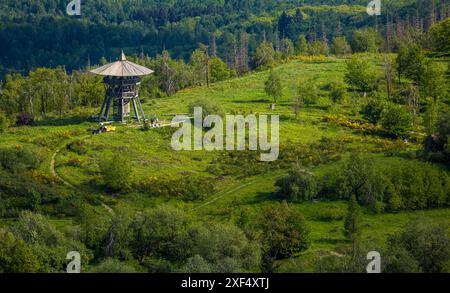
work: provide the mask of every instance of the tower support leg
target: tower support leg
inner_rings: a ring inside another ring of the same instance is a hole
[[[139,96],[136,96],[136,98],[138,105],[140,111],[144,121],[145,121],[145,115],[143,110],[142,105],[140,101]]]
[[[136,102],[136,101],[133,97],[132,102],[135,114],[135,118],[136,118],[138,122],[140,122],[140,118],[137,107]]]
[[[105,121],[108,121],[109,120],[109,116],[112,102],[113,98],[111,97],[112,96],[108,97],[108,100],[105,113]]]
[[[125,122],[124,111],[125,113],[124,105],[124,101],[122,97],[120,100],[120,108],[119,112],[120,118],[121,123],[124,123]]]
[[[108,99],[107,97],[104,97],[100,112],[99,111],[99,116],[98,118],[100,122],[102,117],[102,116],[104,112],[105,107]]]

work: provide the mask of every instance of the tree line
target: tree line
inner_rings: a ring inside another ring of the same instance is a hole
[[[81,204],[75,221],[78,225],[71,229],[58,230],[48,218],[37,213],[23,211],[14,225],[0,228],[0,273],[55,273],[64,272],[67,266],[66,255],[70,250],[81,253],[81,272],[120,273],[148,272],[153,273],[206,273],[261,272],[265,273],[284,272],[306,272],[304,265],[308,263],[314,272],[344,272],[363,273],[367,265],[366,253],[372,248],[367,247],[362,238],[364,229],[361,210],[354,198],[349,202],[341,230],[345,240],[345,249],[338,254],[316,255],[305,260],[301,254],[310,248],[311,238],[311,227],[300,212],[285,202],[268,204],[255,219],[240,218],[237,223],[202,223],[194,216],[174,207],[164,206],[133,215],[126,211],[121,211],[110,217],[99,215],[94,208]],[[379,249],[383,257],[382,272],[389,273],[421,272],[430,273],[443,273],[449,270],[450,243],[446,228],[425,217],[407,222],[401,230],[388,237],[383,249]],[[288,258],[293,265],[287,268],[282,266]]]
[[[349,40],[353,38],[352,31],[356,28],[371,28],[381,33],[387,50],[397,50],[398,39],[409,38],[411,27],[424,32],[436,22],[447,18],[450,5],[447,0],[423,1],[383,1],[386,9],[389,13],[378,18],[370,17],[365,12],[366,1],[333,1],[333,6],[328,6],[317,0],[297,1],[233,1],[173,1],[169,2],[152,0],[144,1],[134,1],[131,6],[128,1],[90,1],[83,3],[82,16],[78,18],[71,18],[65,15],[66,1],[57,0],[35,1],[17,1],[7,0],[0,3],[0,38],[5,41],[0,44],[1,77],[7,73],[19,71],[23,74],[35,67],[54,67],[65,64],[68,71],[83,68],[90,63],[98,63],[101,57],[115,58],[122,48],[133,54],[145,53],[153,57],[165,50],[169,51],[174,58],[187,60],[200,43],[209,45],[229,66],[237,61],[236,56],[242,57],[242,53],[254,54],[260,42],[269,41],[278,49],[282,46],[283,40],[288,39],[296,43],[300,35],[304,35],[308,42],[318,42],[331,44],[335,38],[344,36]]]

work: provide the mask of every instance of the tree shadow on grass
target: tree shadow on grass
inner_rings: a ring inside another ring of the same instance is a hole
[[[342,239],[330,238],[323,237],[313,241],[317,244],[326,244],[335,246],[338,245],[343,245],[348,244],[348,241],[344,240],[346,239]]]
[[[315,242],[324,244],[337,245],[341,244],[345,244],[348,242],[344,239],[338,239],[328,238],[322,237],[324,238],[320,238],[316,240],[315,241]]]
[[[246,201],[246,204],[256,204],[261,203],[267,201],[275,201],[279,200],[275,197],[275,193],[271,192],[258,192],[256,196],[251,198]]]
[[[233,100],[233,103],[244,104],[261,103],[271,103],[272,101],[268,99],[258,99],[254,100]]]
[[[86,122],[93,122],[93,121],[90,116],[77,116],[73,117],[52,118],[36,121],[35,120],[34,126],[62,126],[77,125],[82,124]]]

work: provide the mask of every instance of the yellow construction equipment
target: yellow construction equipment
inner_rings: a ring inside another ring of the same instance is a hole
[[[105,125],[105,132],[112,132],[116,131],[116,126],[111,125],[107,125],[106,127]]]
[[[117,127],[111,124],[103,123],[102,124],[100,128],[93,131],[92,134],[94,134],[94,135],[103,133],[108,132],[115,132]]]

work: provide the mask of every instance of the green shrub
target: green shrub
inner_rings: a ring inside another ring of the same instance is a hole
[[[361,112],[361,113],[366,120],[374,124],[377,124],[380,119],[385,108],[385,104],[382,100],[378,98],[374,98],[369,101],[363,108]]]
[[[263,267],[263,271],[268,271],[271,265],[270,266],[271,259],[280,259],[294,256],[303,251],[309,248],[310,242],[310,230],[302,214],[285,202],[270,205],[265,207],[262,211],[258,222],[261,229],[264,255]]]
[[[368,61],[359,57],[355,56],[346,62],[347,67],[347,71],[345,75],[345,80],[347,84],[356,89],[362,91],[366,92],[370,92],[374,90],[376,86],[375,81],[376,77],[372,65]]]
[[[0,229],[0,273],[33,273],[37,272],[39,268],[39,264],[38,260],[34,254],[29,246],[22,240],[17,238],[10,232]]]
[[[40,182],[41,178],[36,178],[33,176],[33,172],[15,173],[11,173],[5,170],[0,169],[0,186],[1,194],[0,217],[16,217],[21,210],[45,210],[50,214],[55,215],[54,211],[48,203],[58,203],[59,200],[67,196],[67,192],[63,186],[55,184],[52,182]],[[43,205],[43,203],[47,203],[47,205]]]
[[[450,177],[442,170],[429,164],[414,162],[405,162],[392,166],[376,166],[374,160],[367,156],[357,155],[353,155],[341,169],[331,171],[322,178],[320,184],[321,188],[320,192],[320,196],[324,198],[335,199],[348,199],[350,195],[355,195],[361,204],[369,207],[376,212],[380,212],[385,209],[391,211],[396,210],[413,209],[411,210],[444,207],[450,203]]]
[[[21,113],[17,115],[16,120],[16,125],[19,126],[29,126],[34,124],[34,117],[32,114],[28,113]]]
[[[423,143],[424,147],[424,155],[425,159],[432,161],[446,164],[450,166],[450,113],[449,109],[445,109],[439,116],[439,120],[437,124],[437,135],[430,135],[425,139]]]
[[[91,252],[87,250],[83,244],[77,240],[70,238],[56,229],[54,225],[49,222],[47,218],[39,214],[24,211],[20,215],[16,225],[13,230],[16,237],[26,242],[30,247],[33,253],[38,259],[40,266],[37,272],[42,273],[48,273],[65,272],[67,266],[67,262],[64,256],[70,251],[77,251],[81,254],[81,263],[88,263],[92,256]]]
[[[255,151],[249,151],[247,147],[245,151],[232,151],[219,153],[217,157],[212,160],[211,164],[207,167],[207,171],[212,174],[219,176],[224,176],[229,175],[239,177],[244,177],[251,176],[264,173],[271,167],[273,167],[277,162],[261,162],[259,159],[260,153]]]
[[[212,178],[208,178],[190,175],[186,175],[176,179],[164,179],[150,178],[146,181],[140,183],[138,187],[141,191],[146,193],[152,196],[168,198],[179,198],[186,201],[192,201],[204,199],[215,192],[215,187]]]
[[[134,268],[134,266],[125,262],[123,262],[119,260],[111,258],[107,258],[107,259],[103,261],[97,265],[91,268],[90,272],[93,273],[135,273],[139,272]]]
[[[69,158],[68,159],[65,163],[66,166],[75,167],[82,167],[83,163],[78,157],[74,155]]]
[[[381,124],[386,132],[390,135],[397,137],[404,138],[408,131],[412,129],[412,117],[410,113],[404,110],[402,106],[394,104],[391,104],[384,110],[381,116]]]
[[[86,141],[81,139],[78,139],[68,144],[66,148],[67,148],[68,151],[74,152],[80,155],[88,153],[87,152]]]
[[[343,219],[345,215],[345,210],[338,208],[333,208],[329,207],[331,208],[326,208],[320,209],[316,216],[315,216],[318,220],[323,221],[339,221]]]
[[[9,125],[9,121],[7,117],[2,113],[0,111],[0,133],[2,133],[7,129]]]
[[[348,258],[346,257],[335,255],[327,255],[325,256],[321,256],[317,258],[314,262],[314,272],[317,273],[340,273],[344,272],[348,262],[349,262]]]
[[[450,177],[443,171],[429,164],[418,164],[413,162],[409,162],[396,168],[385,169],[384,171],[390,179],[391,183],[386,191],[386,203],[388,209],[414,209],[435,208],[442,207],[450,203]]]
[[[316,107],[320,109],[327,110],[332,106],[332,101],[327,97],[319,97],[316,102]]]
[[[317,181],[314,175],[307,171],[298,168],[290,171],[288,176],[278,179],[275,184],[279,189],[276,195],[280,198],[285,199],[290,202],[300,202],[307,201],[312,199],[316,196],[318,192]]]
[[[16,148],[8,148],[0,149],[0,166],[14,173],[22,172],[26,170],[36,169],[40,162],[36,154],[28,148],[18,147]]]
[[[373,28],[367,28],[363,29],[357,29],[352,32],[351,45],[353,52],[370,52],[375,53],[383,43],[383,38],[377,30]]]
[[[219,58],[213,58],[209,60],[209,63],[210,69],[209,74],[210,80],[212,83],[230,78],[231,77],[233,73],[223,61]]]
[[[297,96],[301,103],[307,105],[305,106],[310,107],[312,105],[316,104],[319,97],[319,92],[315,81],[310,79],[306,80],[307,79],[303,79],[299,81],[297,89]]]
[[[291,168],[293,164],[297,164],[299,163],[304,166],[313,166],[333,162],[341,159],[341,155],[348,149],[343,141],[333,138],[323,137],[317,141],[308,145],[304,145],[288,141],[288,142],[280,146],[280,159],[274,163],[281,168]]]
[[[249,240],[241,230],[233,225],[225,224],[205,223],[207,224],[198,224],[191,229],[190,233],[190,240],[192,243],[191,255],[199,256],[209,264],[209,269],[213,272],[218,273],[242,272],[244,270],[249,270],[255,267],[259,264],[260,254],[260,248],[256,241]],[[197,264],[201,265],[202,269],[208,269],[208,267],[197,257]]]
[[[417,219],[410,222],[406,225],[402,231],[392,236],[388,239],[386,257],[387,262],[386,267],[387,272],[392,272],[396,273],[403,272],[409,272],[442,273],[448,272],[448,263],[450,260],[450,239],[446,225],[439,225],[426,218],[424,219]]]
[[[209,115],[216,115],[223,116],[224,112],[220,105],[216,102],[212,100],[201,98],[203,99],[198,99],[190,103],[188,107],[189,107],[189,111],[192,115],[194,112],[194,108],[197,107],[201,107],[202,111],[203,117],[205,117]]]
[[[114,191],[125,191],[129,190],[132,184],[132,178],[133,168],[131,163],[129,159],[125,156],[117,154],[112,157],[105,159],[100,163],[100,169],[104,184],[109,188]]]
[[[131,239],[130,247],[134,256],[141,259],[151,257],[156,257],[172,261],[181,261],[187,258],[191,250],[191,244],[188,240],[189,234],[190,219],[184,211],[170,206],[161,206],[145,213],[133,219],[131,226],[134,231],[135,238]]]
[[[345,84],[343,82],[339,81],[334,81],[336,82],[332,82],[329,86],[329,88],[330,94],[329,92],[330,98],[333,102],[338,103],[344,101],[347,95],[347,88]]]
[[[209,263],[205,260],[199,255],[194,255],[194,256],[187,259],[185,264],[183,265],[179,271],[181,273],[211,273],[213,270],[210,263]]]

